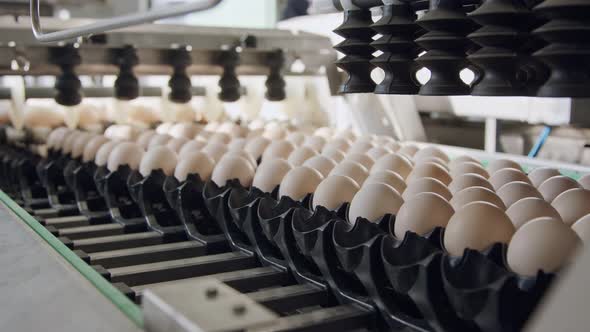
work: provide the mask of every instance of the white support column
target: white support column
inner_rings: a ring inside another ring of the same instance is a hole
[[[485,131],[484,150],[489,153],[493,153],[497,152],[497,119],[493,118],[486,118],[485,123]]]

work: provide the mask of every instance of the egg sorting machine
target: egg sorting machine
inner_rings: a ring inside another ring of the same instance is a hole
[[[399,260],[378,260],[375,251],[400,248],[379,227],[387,227],[390,219],[377,224],[359,223],[357,227],[348,230],[335,214],[320,209],[313,213],[287,198],[278,202],[255,191],[245,191],[239,185],[219,188],[212,182],[204,184],[197,178],[176,184],[161,171],[139,174],[126,166],[110,172],[81,163],[50,149],[47,157],[41,158],[25,151],[32,139],[16,140],[11,130],[6,130],[8,143],[3,146],[2,188],[15,202],[4,197],[5,204],[28,223],[134,321],[152,331],[176,329],[221,331],[240,330],[314,331],[319,330],[481,331],[518,330],[528,315],[529,304],[537,299],[547,280],[541,278],[529,286],[514,286],[515,282],[525,284],[531,280],[510,277],[488,280],[501,264],[502,248],[493,248],[483,257],[475,254],[473,266],[459,272],[466,274],[487,269],[481,279],[441,284],[433,269],[437,263],[420,261],[405,265],[399,263],[420,247],[430,260],[443,260],[436,245],[436,232],[427,240],[409,237],[403,241],[416,241],[410,251],[400,252]],[[58,103],[75,105],[82,97],[73,72],[119,73],[120,83],[114,93],[119,98],[133,98],[139,94],[132,73],[169,73],[174,66],[171,97],[177,101],[187,100],[187,84],[174,84],[174,75],[210,73],[211,66],[199,67],[198,63],[222,65],[213,71],[222,75],[220,99],[231,100],[240,96],[234,76],[248,72],[248,63],[264,68],[276,50],[305,45],[308,37],[324,48],[310,47],[310,57],[297,53],[309,70],[329,64],[333,57],[326,49],[326,40],[312,36],[292,36],[297,42],[286,41],[286,33],[269,31],[268,52],[255,50],[249,59],[248,38],[243,38],[241,62],[236,71],[236,50],[219,50],[223,44],[236,46],[242,34],[222,29],[229,41],[218,44],[220,38],[211,30],[215,44],[204,51],[194,47],[207,34],[200,30],[191,48],[170,48],[172,42],[165,40],[159,50],[153,38],[140,47],[137,40],[147,32],[157,40],[156,25],[91,37],[87,44],[47,46],[34,43],[6,43],[7,64],[17,59],[27,67],[26,74],[42,73],[58,75]],[[581,317],[567,323],[554,318],[552,308],[577,299],[570,292],[584,277],[587,267],[585,254],[575,268],[561,280],[540,319],[532,323],[532,330],[552,330],[553,324],[583,324]],[[588,172],[586,168],[511,157],[525,167],[551,166],[576,177]],[[470,156],[490,161],[503,157],[469,150]],[[449,156],[464,154],[466,150],[441,147]],[[231,54],[229,63],[215,62],[216,54]],[[143,316],[138,308],[120,294],[143,303]],[[136,53],[142,64],[129,71]],[[376,6],[376,2],[364,6],[358,1],[355,10]],[[465,302],[475,307],[451,311]],[[181,66],[170,60],[176,55],[184,59]],[[281,99],[279,90],[269,93],[269,98]],[[266,45],[264,37],[255,36],[258,45]],[[499,306],[512,302],[511,313]],[[193,66],[186,66],[187,53],[191,54]],[[485,284],[484,288],[470,287],[470,282]],[[459,287],[461,292],[448,291],[448,287]],[[134,329],[121,323],[119,330]],[[456,2],[448,1],[450,8],[457,8]],[[213,225],[202,223],[205,215]],[[126,46],[131,39],[136,50]]]

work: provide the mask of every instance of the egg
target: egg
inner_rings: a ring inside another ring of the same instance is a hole
[[[170,129],[165,133],[175,138],[183,138],[190,139],[194,138],[197,134],[199,130],[199,128],[195,125],[191,123],[185,123],[178,123],[171,126]]]
[[[213,134],[208,138],[208,142],[214,142],[227,145],[231,140],[232,138],[231,136],[225,133],[217,132]]]
[[[556,219],[561,220],[559,213],[547,202],[543,199],[534,197],[528,197],[520,200],[510,206],[506,211],[506,212],[514,226],[517,229],[531,220],[542,217],[550,217]]]
[[[220,123],[216,121],[212,121],[208,123],[207,123],[203,129],[209,131],[214,131],[218,129],[220,125]]]
[[[368,151],[375,146],[375,144],[371,142],[365,141],[355,141],[350,147],[347,152],[348,155],[353,154],[364,154]]]
[[[438,194],[427,192],[429,193],[421,193],[416,195],[409,200],[405,201],[397,214],[394,226],[394,233],[397,238],[402,239],[408,231],[421,235],[425,235],[437,227],[445,228],[454,213],[454,210],[447,200]]]
[[[296,148],[289,156],[287,160],[292,166],[300,166],[307,160],[319,154],[316,151],[309,147],[303,146]]]
[[[519,228],[514,235],[508,247],[507,256],[507,263],[511,270],[520,275],[527,276],[536,276],[540,270],[549,273],[557,272],[561,268],[570,261],[580,243],[580,239],[570,227],[558,220],[548,217],[542,217],[531,221]]]
[[[319,155],[306,160],[302,165],[305,166],[310,167],[317,170],[326,178],[331,171],[337,164],[335,161],[325,156]]]
[[[397,149],[397,153],[406,157],[409,159],[413,157],[419,150],[419,149],[417,146],[413,145],[403,145],[398,151]]]
[[[265,150],[262,156],[262,161],[279,158],[287,160],[289,156],[294,150],[295,148],[292,143],[285,140],[276,140],[271,142]]]
[[[590,214],[581,218],[572,225],[572,230],[576,232],[576,233],[579,237],[584,243],[585,244],[590,243]]]
[[[378,171],[389,170],[394,172],[406,179],[412,170],[413,167],[410,161],[404,157],[398,154],[388,154],[376,160],[371,170],[372,173]]]
[[[383,170],[385,171],[380,171],[369,174],[367,178],[364,183],[364,185],[370,183],[382,183],[387,184],[393,187],[398,193],[403,194],[407,187],[406,183],[400,175],[392,171],[388,170]]]
[[[342,137],[347,139],[352,142],[353,145],[358,143],[365,146],[368,144],[373,145],[376,138],[376,136],[374,135],[362,135],[364,136],[354,137],[345,137],[347,136]],[[337,137],[341,137],[340,136],[337,135]]]
[[[357,184],[362,185],[369,174],[368,170],[360,164],[352,161],[344,161],[334,167],[330,173],[330,175],[336,175],[347,176],[353,179]]]
[[[586,189],[590,190],[590,174],[586,174],[585,176],[581,177],[578,181],[581,186],[585,189]]]
[[[452,195],[448,189],[441,181],[433,178],[421,178],[408,182],[406,190],[402,193],[404,200],[408,200],[420,193],[427,192],[432,192],[440,195],[446,199],[451,201]]]
[[[283,128],[277,125],[278,126],[268,126],[268,124],[263,133],[263,137],[265,137],[269,139],[270,140],[279,140],[283,139],[286,135],[286,130]]]
[[[215,134],[216,133],[212,132],[206,130],[202,130],[198,135],[196,135],[194,139],[197,140],[203,140],[201,141],[209,142],[209,138]],[[224,144],[223,142],[220,143]]]
[[[315,136],[324,137],[322,138],[328,139],[333,135],[333,131],[331,128],[327,127],[321,127],[317,129],[316,129],[313,134]]]
[[[112,140],[135,140],[138,135],[138,129],[129,125],[111,125],[104,131],[104,136]]]
[[[388,142],[383,145],[385,148],[393,152],[397,152],[401,151],[401,147],[402,148],[400,144],[396,142]],[[401,154],[404,154],[402,151]],[[410,156],[408,155],[408,157],[412,157]]]
[[[510,169],[514,169],[522,172],[523,171],[521,166],[517,163],[511,160],[507,159],[498,159],[490,162],[487,167],[487,170],[490,175],[494,175],[497,171],[502,170],[507,168]]]
[[[407,181],[410,182],[419,178],[423,178],[428,177],[437,179],[447,185],[452,181],[450,174],[441,166],[435,163],[431,162],[427,162],[415,166],[407,177]]]
[[[454,209],[457,210],[468,204],[473,202],[482,201],[490,203],[503,210],[507,209],[502,200],[492,191],[486,188],[482,187],[469,187],[458,192],[453,196],[450,202]]]
[[[322,154],[324,153],[326,149],[328,149],[333,148],[341,151],[345,153],[350,149],[351,145],[351,144],[347,139],[341,138],[337,138],[329,141],[326,144],[322,150]]]
[[[300,132],[292,132],[287,135],[286,140],[290,142],[295,146],[302,146],[305,140],[306,139],[304,134]]]
[[[454,194],[466,188],[471,187],[484,187],[488,189],[493,191],[494,189],[487,179],[482,176],[478,174],[472,173],[463,174],[453,178],[453,180],[448,187],[451,193]]]
[[[201,149],[201,151],[205,153],[211,157],[215,162],[218,162],[227,151],[227,148],[225,144],[218,142],[209,142],[206,146]]]
[[[449,169],[445,161],[438,157],[428,157],[424,158],[415,164],[415,167],[422,164],[427,163],[433,163],[437,164],[442,167],[443,167],[448,173]]]
[[[129,166],[133,170],[137,170],[143,157],[144,151],[138,144],[129,142],[123,142],[114,147],[108,157],[107,169],[112,172],[116,171],[119,167],[125,165]]]
[[[316,151],[321,151],[327,142],[325,138],[318,136],[307,136],[304,141],[303,146],[307,146],[315,150]]]
[[[388,214],[396,215],[397,214],[404,201],[403,199],[397,191],[389,185],[381,183],[371,183],[361,187],[361,189],[356,193],[351,202],[348,213],[348,219],[350,223],[354,224],[359,216],[373,222],[379,221],[384,216]]]
[[[418,163],[427,158],[432,157],[437,157],[441,159],[446,163],[450,161],[449,157],[443,151],[436,147],[430,146],[417,151],[413,157],[414,163]]]
[[[501,243],[508,244],[515,231],[515,229],[505,212],[500,209],[496,206],[487,202],[473,202],[462,207],[456,210],[455,214],[451,217],[446,227],[443,240],[446,251],[452,256],[462,256],[466,248],[467,249],[482,251],[496,243]]]
[[[250,187],[256,172],[248,160],[239,156],[231,156],[222,160],[215,166],[210,179],[218,186],[221,187],[226,185],[227,181],[237,179],[243,187]]]
[[[163,123],[162,123],[156,127],[155,133],[160,134],[167,134],[174,125],[174,123],[169,122],[165,122]]]
[[[455,165],[450,171],[451,177],[455,178],[464,174],[477,174],[487,179],[489,178],[489,174],[479,163],[469,162],[465,162]]]
[[[270,141],[266,138],[262,137],[257,137],[249,140],[246,144],[244,148],[244,150],[251,154],[254,158],[258,160],[263,154],[266,148],[270,145]]]
[[[169,148],[165,146],[156,146],[144,153],[139,166],[139,171],[141,175],[145,177],[149,175],[152,171],[160,169],[163,171],[166,176],[170,176],[174,173],[177,162],[177,156],[175,152]]]
[[[352,129],[349,128],[349,129],[340,130],[336,132],[333,136],[334,139],[345,139],[352,142],[358,139],[357,138],[357,137],[352,130]],[[359,138],[363,138],[365,137],[361,137]]]
[[[529,179],[524,173],[519,170],[511,168],[502,169],[495,172],[489,179],[489,181],[496,191],[497,190],[504,185],[511,182],[525,182],[531,184]]]
[[[327,157],[337,162],[341,162],[345,157],[345,152],[340,150],[335,147],[333,147],[325,146],[321,154],[322,155]]]
[[[538,188],[539,191],[545,200],[550,203],[557,197],[562,193],[570,189],[580,188],[580,185],[574,180],[568,177],[564,176],[554,176],[544,181]]]
[[[179,152],[184,145],[189,142],[189,139],[188,139],[184,137],[180,137],[178,138],[174,138],[170,140],[166,143],[166,147],[167,147],[176,153],[180,153]]]
[[[376,137],[374,141],[377,145],[381,145],[389,143],[397,143],[395,139],[393,137],[384,135],[380,135]]]
[[[590,213],[590,190],[578,188],[565,191],[555,198],[550,204],[557,210],[565,224],[572,226],[577,220]]]
[[[186,180],[189,174],[198,174],[202,181],[207,181],[210,179],[212,172],[215,166],[214,160],[206,154],[202,152],[198,151],[193,151],[185,154],[183,158],[179,160],[179,161],[175,168],[174,173],[175,178],[179,181],[182,182]]]
[[[555,169],[547,167],[540,167],[535,169],[528,174],[528,176],[533,186],[537,188],[546,180],[552,177],[561,175],[560,172]]]
[[[358,184],[352,179],[346,176],[332,175],[324,179],[317,187],[314,194],[312,204],[315,210],[319,205],[329,210],[337,210],[342,204],[351,202],[354,196],[360,188]]]
[[[220,161],[224,158],[234,156],[238,156],[243,158],[249,161],[250,164],[255,170],[257,166],[257,162],[248,152],[240,150],[242,151],[230,151],[226,152],[221,158]]]
[[[85,134],[80,135],[76,141],[74,142],[71,153],[71,157],[75,159],[79,158],[81,157],[83,153],[85,148],[90,141],[91,139],[95,137],[96,136],[88,133],[83,133]]]
[[[472,163],[474,163],[481,166],[481,163],[476,159],[472,157],[464,155],[465,156],[460,156],[451,160],[448,164],[450,170],[452,171],[457,167],[462,164],[467,162]]]
[[[150,130],[146,130],[139,135],[136,140],[136,143],[140,146],[145,150],[147,149],[149,144],[151,140],[157,133],[156,131]]]
[[[370,157],[374,161],[387,154],[392,153],[392,151],[380,146],[376,146],[367,151],[366,155]]]
[[[245,139],[246,139],[249,141],[250,141],[256,138],[262,137],[263,130],[259,129],[254,129],[256,130],[250,130],[246,136]]]
[[[79,131],[71,131],[66,137],[60,147],[61,153],[64,155],[68,155],[71,153],[74,144],[78,138],[82,133]]]
[[[172,138],[172,136],[165,134],[156,134],[151,138],[147,147],[147,150],[151,149],[158,146],[165,146]]]
[[[368,169],[366,170],[370,170],[374,163],[374,160],[365,154],[353,153],[348,153],[344,159],[342,160],[345,161],[351,161],[356,162],[362,165]]]
[[[304,166],[299,166],[292,169],[286,174],[281,182],[279,189],[279,197],[287,196],[296,201],[302,200],[305,196],[314,192],[319,184],[324,178],[321,173],[314,169]]]
[[[96,135],[98,136],[95,136],[85,145],[84,150],[82,154],[82,161],[86,163],[95,160],[95,158],[99,149],[105,144],[109,142],[109,141],[106,137],[101,135]]]
[[[97,150],[95,158],[95,164],[100,167],[105,166],[107,165],[110,154],[114,148],[120,144],[122,143],[114,141],[110,141],[104,144]]]
[[[254,177],[252,186],[257,188],[264,192],[272,192],[281,182],[285,176],[292,168],[292,167],[286,160],[282,159],[272,159],[267,161],[263,161],[257,169]]]
[[[230,136],[231,137],[242,137],[244,133],[243,128],[239,125],[232,122],[223,122],[217,129],[218,132],[226,134]]]
[[[59,127],[51,132],[46,141],[48,149],[57,149],[58,144],[64,140],[70,131],[68,128],[63,127]]]
[[[530,184],[525,182],[518,181],[516,182],[511,182],[504,185],[499,189],[498,189],[496,193],[504,203],[506,207],[509,207],[518,201],[524,198],[530,197],[543,198],[536,188]]]
[[[202,141],[190,140],[181,147],[178,153],[179,160],[180,158],[181,160],[185,156],[201,150],[202,148],[206,146],[206,143]]]
[[[235,138],[237,139],[233,139],[227,146],[228,151],[233,151],[244,150],[245,147],[247,143],[247,140],[244,138]]]

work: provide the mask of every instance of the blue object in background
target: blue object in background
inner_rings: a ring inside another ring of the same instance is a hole
[[[528,155],[529,158],[536,158],[540,150],[543,146],[547,139],[550,135],[552,128],[548,126],[545,126],[539,135],[532,149],[531,150]]]

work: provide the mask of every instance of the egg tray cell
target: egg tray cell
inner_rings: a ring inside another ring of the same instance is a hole
[[[192,175],[181,183],[157,170],[145,178],[125,166],[112,173],[92,165],[53,157],[47,160],[25,157],[18,161],[2,159],[3,186],[17,196],[21,187],[34,194],[23,205],[31,209],[31,203],[42,201],[41,184],[30,179],[37,174],[44,187],[55,190],[46,203],[58,208],[56,214],[70,214],[72,204],[77,207],[86,204],[87,211],[101,218],[88,218],[90,224],[100,225],[106,222],[101,213],[107,211],[114,222],[124,227],[126,232],[139,231],[132,227],[148,228],[165,242],[179,241],[185,238],[202,243],[209,254],[228,250],[244,254],[236,264],[246,264],[246,259],[254,257],[263,265],[286,271],[299,283],[325,291],[336,302],[344,305],[352,304],[371,312],[378,312],[375,329],[406,329],[418,331],[519,331],[554,277],[540,273],[534,278],[522,278],[509,271],[505,263],[505,247],[497,244],[482,253],[468,250],[459,258],[447,256],[442,245],[443,229],[437,229],[423,237],[409,232],[402,240],[390,235],[396,218],[387,214],[376,224],[360,218],[353,226],[346,221],[347,204],[332,212],[320,206],[314,211],[310,210],[311,194],[299,202],[286,197],[277,200],[278,187],[271,193],[264,193],[255,188],[243,188],[236,179],[221,187]],[[73,200],[67,186],[86,188],[86,197],[75,191]],[[5,178],[19,168],[18,186]],[[105,197],[106,206],[91,206],[92,198]],[[58,171],[60,167],[65,170],[61,180]]]
[[[465,250],[463,257],[451,257],[443,249],[442,238],[445,229],[436,229],[424,237],[408,232],[403,239],[394,238],[390,232],[395,222],[395,216],[387,215],[377,224],[361,218],[353,226],[345,220],[347,203],[336,211],[329,211],[322,207],[310,211],[311,194],[298,203],[287,197],[277,200],[276,193],[263,193],[255,188],[245,189],[236,180],[221,188],[210,182],[205,185],[204,196],[210,211],[215,211],[216,219],[230,238],[247,239],[247,242],[234,242],[239,248],[253,251],[269,264],[282,265],[293,273],[299,282],[317,283],[328,287],[339,302],[378,308],[384,324],[392,328],[409,327],[416,331],[520,331],[555,276],[540,272],[536,277],[521,277],[508,270],[505,260],[506,245],[495,244],[483,252]]]

